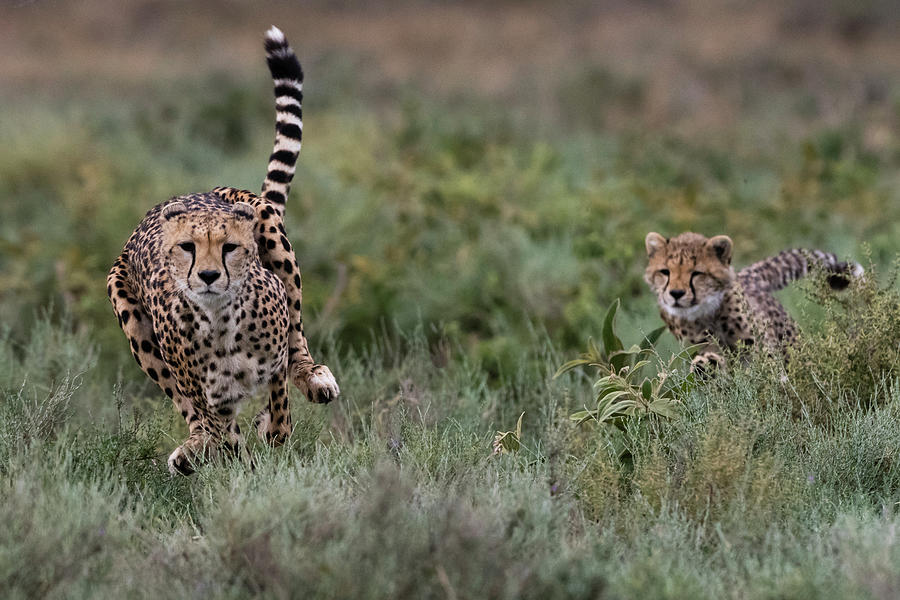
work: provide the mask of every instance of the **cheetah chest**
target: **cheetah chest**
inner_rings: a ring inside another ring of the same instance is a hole
[[[741,295],[731,288],[718,295],[716,305],[698,318],[693,315],[684,316],[663,310],[661,314],[671,331],[680,339],[693,344],[702,344],[712,339],[724,348],[736,348],[739,344],[753,345],[753,338],[744,315]]]
[[[165,320],[160,337],[164,360],[170,365],[183,392],[192,391],[192,396],[202,395],[210,407],[228,406],[232,407],[270,383],[284,378],[287,364],[287,317],[285,301],[262,307],[257,297],[250,295],[241,301],[219,307],[203,307],[183,301],[174,302]]]

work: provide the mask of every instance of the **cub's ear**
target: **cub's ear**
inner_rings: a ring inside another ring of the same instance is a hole
[[[177,201],[169,204],[163,207],[161,214],[163,219],[169,220],[179,215],[187,212],[187,207],[181,202]]]
[[[655,232],[651,232],[646,235],[645,242],[646,250],[649,257],[651,257],[659,251],[664,250],[668,242],[663,236]]]
[[[243,202],[236,202],[232,207],[232,212],[235,217],[252,220],[255,219],[256,215],[255,209],[250,204]]]
[[[706,243],[707,246],[721,262],[727,266],[731,264],[733,245],[732,241],[727,235],[720,235],[709,239]]]

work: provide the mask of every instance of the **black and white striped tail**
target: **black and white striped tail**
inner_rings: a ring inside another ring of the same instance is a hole
[[[269,159],[266,178],[262,187],[262,194],[277,210],[279,215],[283,215],[301,146],[302,132],[302,94],[303,72],[300,64],[281,30],[274,26],[266,32],[265,45],[267,63],[274,83],[276,114],[276,132],[273,151]]]
[[[792,249],[783,251],[777,255],[751,265],[740,272],[739,277],[753,281],[756,287],[770,291],[781,290],[791,282],[805,277],[811,268],[819,267],[828,273],[827,280],[831,288],[838,290],[846,288],[850,283],[850,279],[861,277],[864,273],[863,267],[856,262],[839,260],[835,254],[818,250]]]

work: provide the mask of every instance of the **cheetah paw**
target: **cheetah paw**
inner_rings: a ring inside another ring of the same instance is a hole
[[[709,353],[699,354],[692,359],[690,371],[701,378],[705,378],[713,376],[715,372],[724,367],[724,359],[720,354],[713,352],[707,352]]]
[[[195,471],[191,463],[191,460],[183,446],[179,446],[170,455],[167,461],[168,469],[171,475],[190,475],[195,472]]]
[[[311,402],[320,403],[327,403],[335,399],[339,396],[340,392],[338,385],[333,375],[328,367],[324,365],[314,365],[307,374],[304,380],[298,383],[300,388]]]
[[[205,436],[191,436],[170,454],[167,461],[168,469],[172,475],[189,475],[195,472],[195,466],[202,461],[208,460],[215,455],[215,448],[211,443],[210,437]]]

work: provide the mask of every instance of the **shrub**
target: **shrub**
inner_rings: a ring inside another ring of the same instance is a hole
[[[675,414],[677,402],[676,392],[683,392],[690,388],[692,376],[679,376],[676,365],[685,358],[685,354],[676,354],[664,365],[658,361],[658,356],[653,349],[653,345],[666,328],[662,326],[648,334],[639,345],[633,345],[626,350],[615,330],[614,321],[619,305],[618,299],[608,309],[603,322],[602,335],[602,346],[598,346],[590,339],[588,351],[579,358],[570,361],[561,366],[554,377],[580,366],[591,366],[602,376],[593,383],[597,394],[597,408],[586,408],[573,414],[569,417],[579,424],[591,421],[601,424],[611,424],[623,430],[627,421],[650,417],[672,418]],[[656,366],[652,375],[645,375],[645,369]],[[653,359],[657,360],[657,364],[653,366]]]
[[[896,275],[896,267],[886,287],[879,286],[875,270],[871,265],[865,277],[840,294],[829,293],[814,282],[806,286],[807,297],[821,307],[821,322],[817,330],[804,332],[800,340],[791,350],[788,365],[789,391],[796,411],[817,422],[829,423],[836,412],[857,406],[867,407],[882,403],[889,397],[889,388],[898,375],[900,360],[900,295],[893,285]]]

